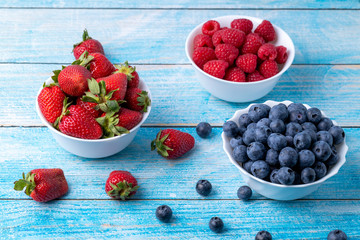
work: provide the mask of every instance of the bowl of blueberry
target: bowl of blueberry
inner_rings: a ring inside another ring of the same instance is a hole
[[[266,197],[278,200],[292,200],[301,198],[315,191],[325,181],[336,174],[346,161],[345,157],[348,147],[345,142],[345,134],[343,130],[336,122],[329,119],[325,114],[317,108],[304,104],[287,101],[281,102],[267,101],[262,104],[251,104],[246,108],[235,112],[234,116],[223,125],[223,148],[230,160],[239,170],[245,182],[257,192]]]

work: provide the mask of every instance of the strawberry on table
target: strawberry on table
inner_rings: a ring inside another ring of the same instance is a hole
[[[110,91],[114,91],[111,100],[115,100],[119,101],[124,99],[126,93],[127,87],[128,82],[127,77],[124,73],[115,73],[106,77],[96,79],[97,82],[104,81],[106,86],[106,92],[109,93]]]
[[[146,91],[144,91],[138,88],[131,88],[127,90],[125,98],[126,104],[127,107],[132,110],[139,111],[147,112],[147,107],[150,106],[151,102],[150,97],[149,99],[148,92]]]
[[[18,191],[22,191],[25,187],[25,193],[36,201],[41,202],[46,202],[60,197],[67,193],[68,189],[68,185],[66,180],[62,169],[35,169],[31,171],[25,176],[23,172],[23,179],[14,182],[14,189]]]
[[[63,103],[66,97],[62,90],[61,90],[59,86],[54,85],[46,86],[44,84],[44,87],[39,94],[37,99],[40,110],[43,115],[48,122],[53,123],[54,123],[57,118],[61,115],[63,107]]]
[[[91,38],[88,34],[88,33],[87,29],[85,29],[82,36],[83,41],[74,45],[73,52],[75,59],[77,59],[82,55],[84,51],[86,51],[90,53],[100,53],[104,55],[105,55],[103,47],[99,41]]]
[[[112,171],[109,176],[106,182],[105,187],[105,192],[111,197],[117,199],[125,200],[129,198],[133,195],[135,194],[139,187],[137,181],[132,175],[130,172],[126,171]]]
[[[124,64],[119,65],[115,65],[116,70],[117,71],[113,73],[123,73],[127,76],[128,82],[128,88],[137,88],[139,85],[139,80],[140,82],[139,76],[136,70],[136,67],[129,66],[127,60]]]

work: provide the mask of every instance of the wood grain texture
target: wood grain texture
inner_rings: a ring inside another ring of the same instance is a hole
[[[296,48],[295,64],[360,64],[360,48],[358,48],[358,40],[360,36],[360,11],[321,10],[317,11],[307,10],[211,10],[135,10],[57,9],[0,9],[0,24],[5,27],[0,29],[0,48],[3,52],[0,56],[0,62],[61,63],[70,63],[74,60],[71,53],[73,44],[80,40],[83,29],[87,27],[91,36],[103,43],[107,55],[111,61],[116,63],[128,60],[135,63],[158,64],[181,64],[188,63],[184,50],[185,41],[187,36],[194,27],[202,22],[218,16],[239,14],[253,16],[268,19],[285,30],[293,40]],[[89,23],[89,17],[96,17],[96,22]]]

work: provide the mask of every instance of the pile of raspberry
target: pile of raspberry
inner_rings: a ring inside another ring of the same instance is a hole
[[[253,24],[251,20],[247,19],[234,19],[231,23],[231,28],[225,27],[221,28],[219,22],[214,20],[210,20],[203,24],[202,29],[202,33],[195,36],[193,44],[194,45],[193,60],[197,66],[207,73],[215,77],[226,80],[236,82],[254,82],[263,80],[271,77],[275,75],[279,72],[278,64],[284,64],[288,58],[287,49],[283,46],[276,46],[270,42],[276,40],[276,34],[273,26],[269,21],[265,20],[252,32]]]

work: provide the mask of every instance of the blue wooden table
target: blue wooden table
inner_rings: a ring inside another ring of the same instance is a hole
[[[360,239],[360,7],[358,0],[312,1],[308,0],[290,1],[220,1],[216,0],[184,1],[147,0],[141,1],[111,1],[97,0],[89,1],[1,0],[0,5],[0,168],[0,239],[214,239],[253,239],[257,232],[264,229],[272,233],[274,239],[325,239],[329,231],[339,228],[346,232],[350,239]],[[268,19],[285,30],[293,39],[296,49],[296,59],[272,92],[256,102],[292,100],[319,107],[346,129],[348,149],[347,161],[338,174],[322,185],[318,191],[297,201],[282,202],[267,199],[256,193],[248,203],[237,200],[236,189],[244,183],[236,168],[230,163],[222,149],[221,134],[222,123],[233,115],[234,111],[249,105],[229,103],[214,98],[200,86],[184,53],[184,44],[187,34],[199,23],[218,16],[236,14],[247,15]],[[37,116],[34,105],[38,88],[51,75],[51,71],[73,61],[72,44],[79,41],[85,26],[92,37],[101,41],[110,60],[115,63],[127,61],[136,66],[141,77],[152,90],[153,108],[149,118],[129,147],[117,155],[103,159],[84,159],[70,154],[59,146]],[[70,187],[68,194],[62,198],[45,204],[35,202],[22,193],[13,190],[13,182],[24,172],[37,168],[56,168],[63,168]],[[193,134],[196,140],[196,148],[181,160],[169,161],[150,151],[150,143],[160,129],[171,127]],[[126,202],[110,200],[104,191],[104,184],[111,170],[131,170],[141,186],[134,198]],[[173,209],[174,219],[169,225],[158,222],[154,214],[156,207],[165,203]],[[200,139],[193,128],[201,121],[208,121],[214,126],[212,138]],[[213,193],[205,199],[196,193],[195,184],[200,179],[208,179],[213,185]],[[208,227],[209,219],[214,216],[222,217],[226,230],[220,234],[212,233]]]

